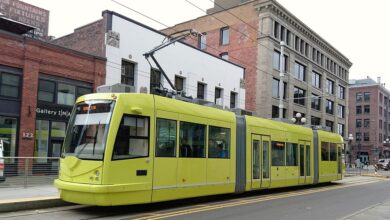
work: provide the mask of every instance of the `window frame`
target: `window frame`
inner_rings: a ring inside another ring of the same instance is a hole
[[[229,45],[230,41],[230,33],[229,26],[224,26],[226,27],[222,27],[220,30],[220,45],[222,46]],[[227,33],[227,39],[224,39],[224,35],[225,37],[224,33]]]
[[[22,82],[23,78],[22,75],[17,74],[4,71],[0,71],[0,89],[1,89],[3,85],[16,88],[18,93],[16,97],[3,95],[0,94],[0,97],[4,99],[20,100],[18,99],[20,99],[22,94],[21,95],[22,89]],[[3,76],[4,74],[18,77],[18,84],[17,86],[5,84],[3,84]]]
[[[128,60],[122,59],[121,64],[121,83],[126,85],[135,86],[135,81],[136,67],[136,63],[132,62]],[[126,71],[124,64],[129,64],[133,66],[132,70],[134,71],[128,75],[126,75]],[[133,84],[125,83],[127,79],[127,82],[131,82],[132,79]]]
[[[177,158],[177,154],[178,138],[177,134],[178,132],[178,121],[173,119],[164,118],[156,117],[156,128],[155,139],[156,137],[155,144],[155,151],[154,156],[160,158]],[[174,155],[172,156],[161,156],[157,155],[158,151],[157,150],[157,146],[159,142],[158,141],[158,121],[161,120],[162,120],[170,122],[174,122],[175,126],[175,134],[174,151]]]
[[[115,138],[113,150],[111,158],[111,161],[126,160],[143,158],[147,158],[150,157],[150,146],[151,142],[150,140],[151,128],[150,124],[151,124],[150,118],[152,118],[148,116],[138,115],[126,114],[125,112],[122,116],[118,129],[119,129],[121,124],[125,117],[145,118],[149,119],[148,120],[148,135],[147,137],[139,136],[141,137],[135,136],[131,136],[129,133],[129,143],[131,138],[131,137],[139,139],[147,139],[148,141],[148,145],[147,154],[146,156],[130,157],[118,158],[114,158],[115,143],[117,138],[117,135]],[[104,155],[103,153],[103,157],[104,159]],[[117,134],[118,136],[118,131]]]
[[[230,159],[231,157],[231,136],[232,136],[231,132],[231,128],[224,127],[218,126],[208,125],[207,128],[207,146],[206,151],[207,153],[206,158],[215,159]],[[210,142],[210,138],[211,134],[210,133],[211,127],[216,128],[223,129],[227,129],[229,132],[228,140],[227,147],[228,145],[227,156],[225,157],[210,157],[210,148],[209,144]]]

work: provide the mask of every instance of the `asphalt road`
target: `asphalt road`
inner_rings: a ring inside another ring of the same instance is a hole
[[[153,219],[242,219],[280,219],[296,220],[313,219],[317,220],[328,219],[343,219],[360,211],[376,205],[385,201],[390,200],[390,181],[387,179],[371,178],[351,177],[346,179],[341,183],[327,184],[314,187],[300,187],[280,190],[275,190],[253,193],[237,196],[223,196],[184,200],[155,204],[117,207],[75,206],[1,214],[0,219],[14,220],[23,219],[35,219],[39,220],[52,219],[58,220],[67,219],[136,219],[140,220]]]

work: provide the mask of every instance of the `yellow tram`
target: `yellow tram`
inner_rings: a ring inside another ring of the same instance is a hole
[[[343,140],[341,136],[332,133],[250,116],[241,116],[227,111],[148,94],[120,94],[98,93],[84,96],[79,98],[72,113],[63,147],[59,176],[55,183],[63,200],[75,203],[105,206],[146,203],[209,195],[232,193],[241,193],[247,191],[334,181],[342,178],[341,155]]]

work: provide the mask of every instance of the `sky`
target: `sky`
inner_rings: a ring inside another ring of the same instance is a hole
[[[390,88],[390,74],[385,63],[390,62],[388,54],[390,50],[390,45],[386,40],[390,39],[390,29],[388,23],[390,19],[390,0],[373,0],[369,1],[361,0],[276,0],[294,15],[350,60],[353,64],[350,70],[350,79],[358,79],[370,77],[375,80],[381,76],[381,82],[387,84],[386,88]],[[112,10],[145,24],[156,29],[164,29],[164,25],[171,26],[204,15],[206,9],[213,7],[212,0],[187,0],[197,5],[205,11],[199,10],[184,0],[67,0],[21,0],[50,11],[49,30],[49,35],[59,37],[71,33],[76,28],[100,19],[103,10]],[[160,23],[147,19],[122,5],[136,10],[160,22]],[[113,1],[120,2],[121,6]]]

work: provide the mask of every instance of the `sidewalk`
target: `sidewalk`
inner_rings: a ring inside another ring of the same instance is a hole
[[[67,203],[61,200],[60,201],[58,190],[52,185],[47,185],[35,186],[26,188],[20,187],[15,188],[7,187],[2,187],[0,184],[0,212],[6,212],[22,210],[41,208],[52,207],[66,205]]]

